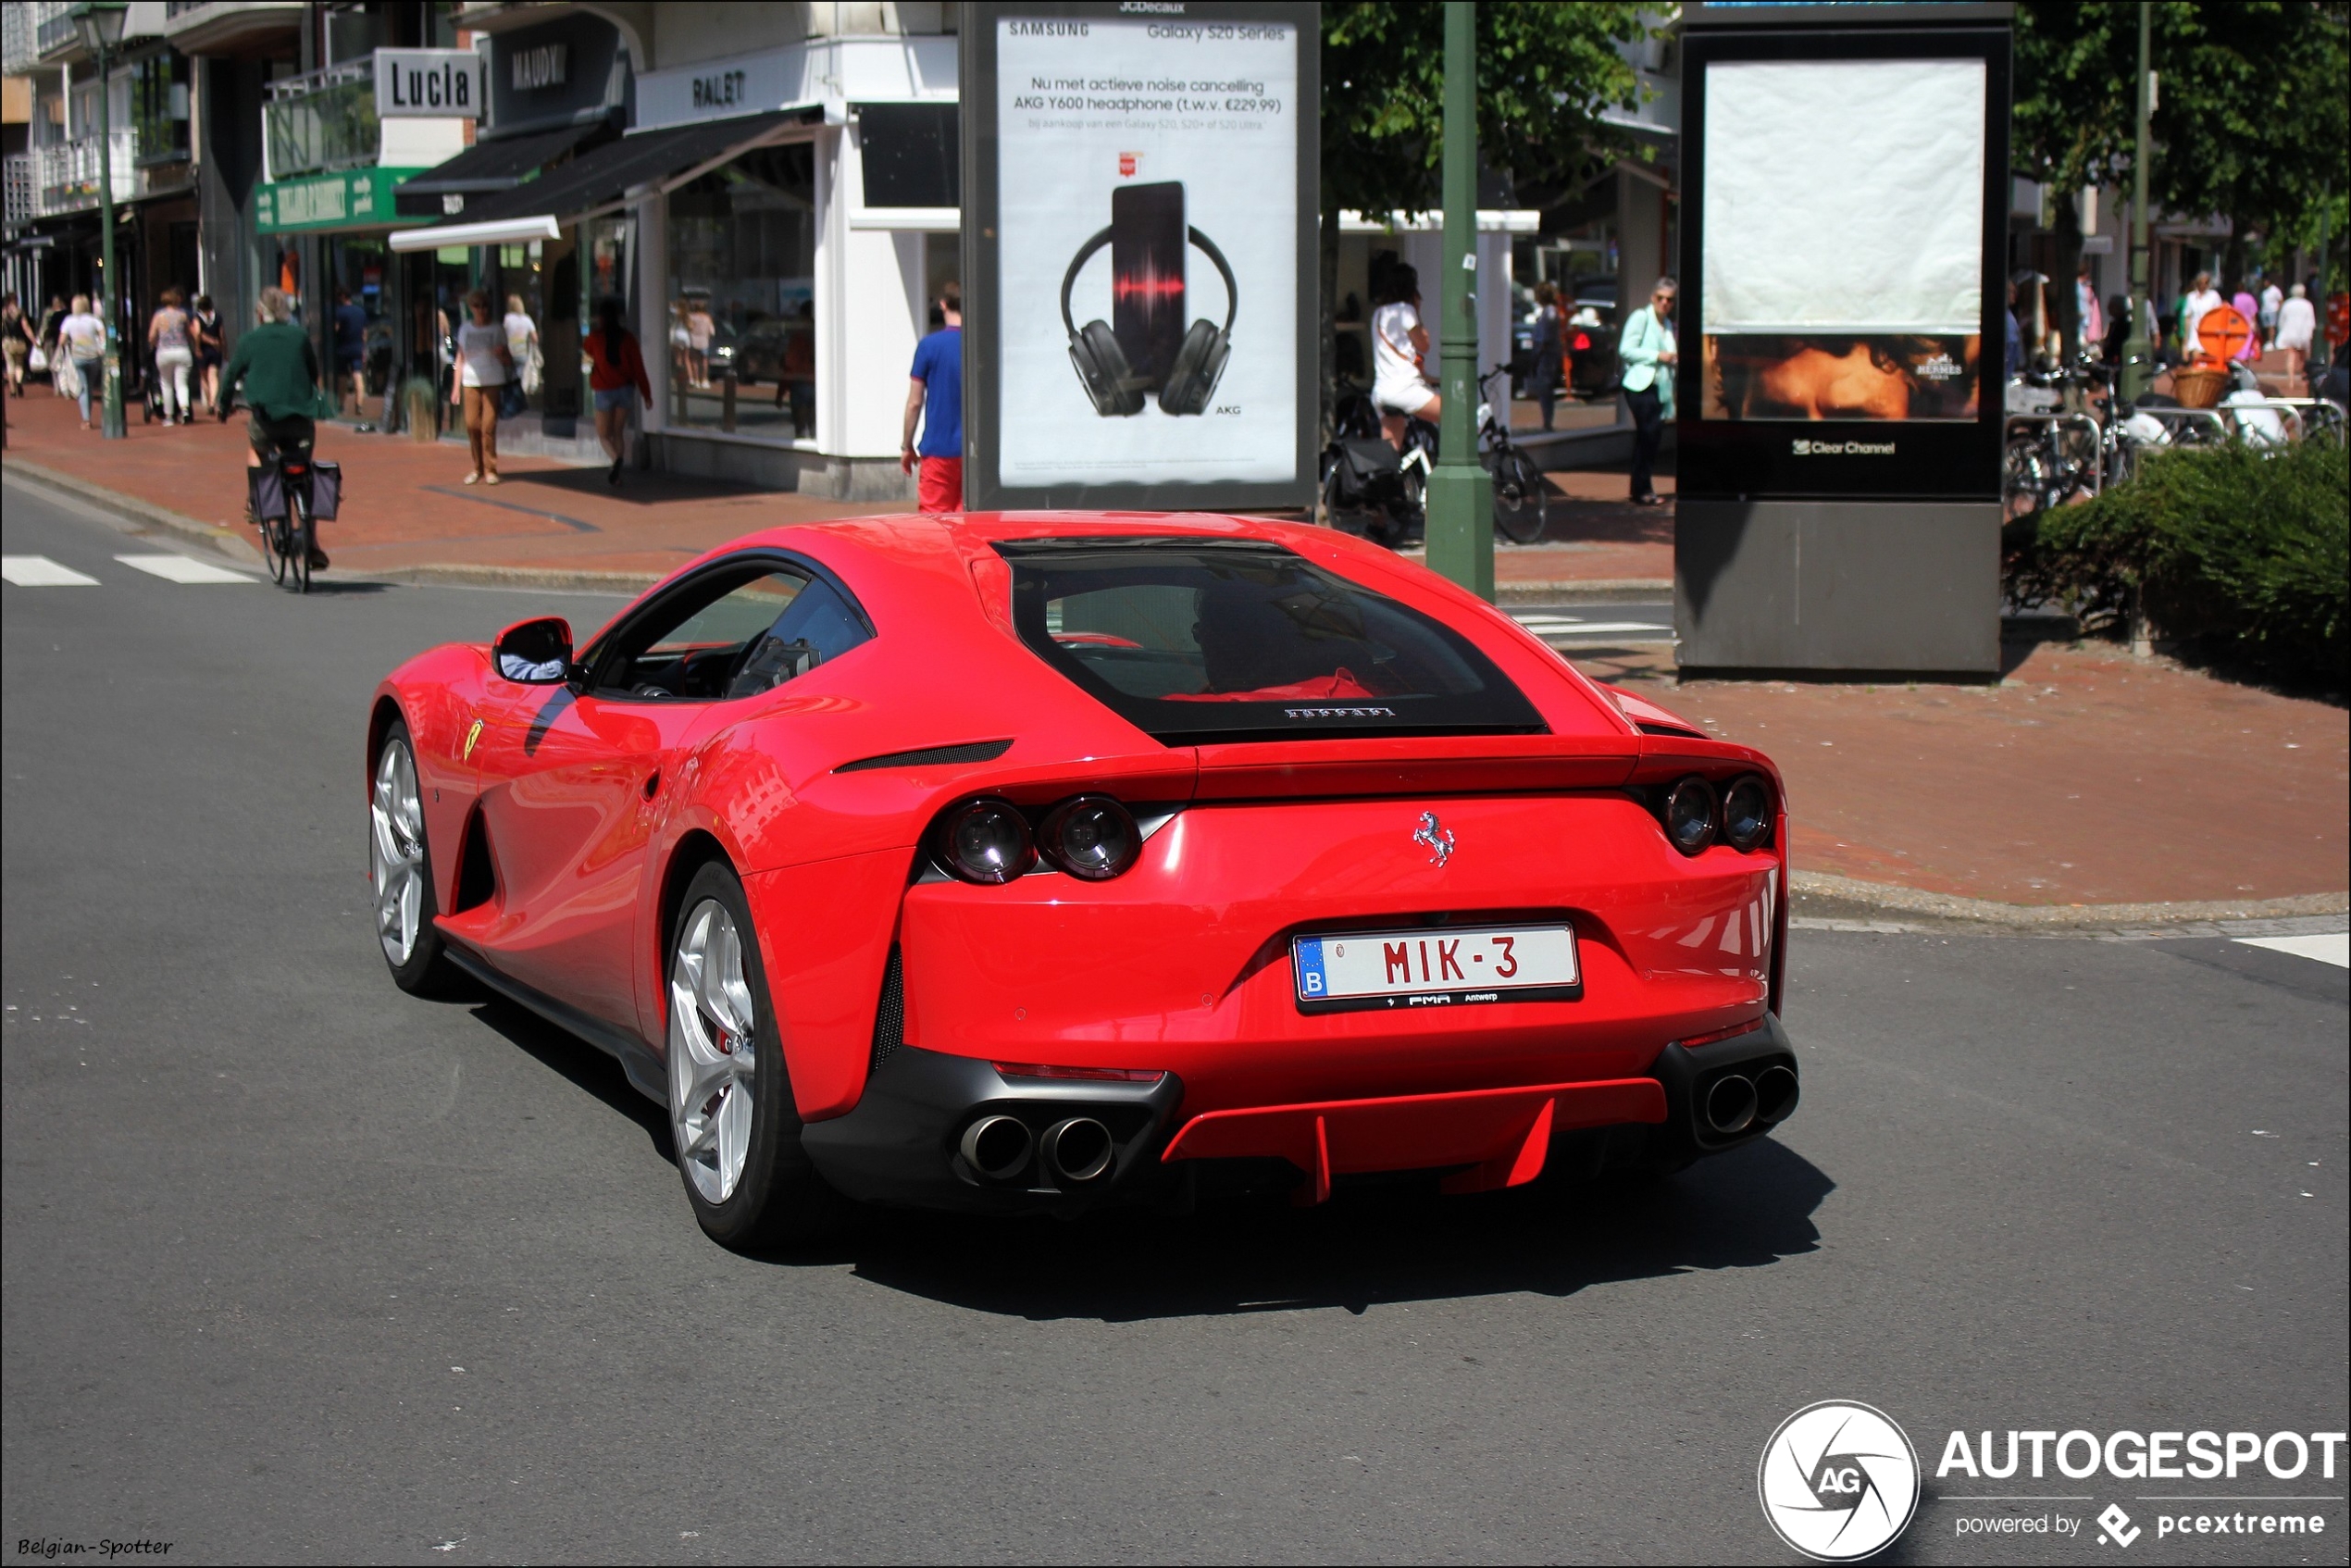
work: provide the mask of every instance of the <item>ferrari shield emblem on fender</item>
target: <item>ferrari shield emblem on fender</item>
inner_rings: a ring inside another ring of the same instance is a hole
[[[484,727],[482,719],[475,718],[466,735],[463,744],[461,760],[468,762],[481,734]]]
[[[1446,865],[1454,850],[1456,840],[1453,833],[1442,828],[1437,815],[1432,812],[1423,812],[1419,826],[1412,840],[1431,851],[1431,864],[1441,867]]]

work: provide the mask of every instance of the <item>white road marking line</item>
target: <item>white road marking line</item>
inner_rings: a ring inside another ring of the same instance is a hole
[[[0,555],[0,580],[21,587],[81,586],[97,586],[98,579],[69,568],[44,555]]]
[[[2233,939],[2237,943],[2302,957],[2351,969],[2351,931],[2304,936],[2242,938]]]
[[[1671,627],[1649,623],[1618,622],[1589,622],[1562,627],[1556,629],[1540,628],[1537,635],[1566,636],[1576,636],[1642,631],[1647,632],[1671,632]]]
[[[187,584],[205,584],[223,583],[250,584],[257,580],[253,577],[176,554],[118,554],[115,559],[142,572],[174,582]]]

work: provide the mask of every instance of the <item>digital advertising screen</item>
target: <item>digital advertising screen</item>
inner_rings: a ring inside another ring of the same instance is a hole
[[[1700,418],[1719,420],[1974,420],[1981,394],[1985,65],[1980,58],[1715,62],[1708,67],[1707,157]]]
[[[1132,10],[1109,5],[1051,8],[985,7],[984,93],[994,134],[978,139],[980,207],[966,243],[979,283],[966,341],[974,342],[977,494],[1004,502],[1079,505],[1089,498],[1146,506],[1294,504],[1311,499],[1312,471],[1300,432],[1313,412],[1312,322],[1313,171],[1301,168],[1300,138],[1314,138],[1313,28],[1297,6]]]

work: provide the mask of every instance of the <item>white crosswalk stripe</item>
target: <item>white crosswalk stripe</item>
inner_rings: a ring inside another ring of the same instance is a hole
[[[1613,636],[1631,633],[1655,634],[1637,641],[1671,641],[1672,627],[1659,623],[1623,621],[1595,621],[1551,614],[1530,613],[1514,615],[1513,618],[1539,638],[1549,641],[1594,636]]]
[[[2238,943],[2302,957],[2351,969],[2351,933],[2335,933],[2284,937],[2254,937],[2234,939]]]
[[[118,554],[115,559],[142,572],[174,582],[187,584],[250,584],[258,580],[253,577],[176,554]]]
[[[96,586],[99,579],[71,569],[44,555],[0,555],[0,580],[21,587]]]

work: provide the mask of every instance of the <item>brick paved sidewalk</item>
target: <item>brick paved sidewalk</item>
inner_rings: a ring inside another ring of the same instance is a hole
[[[1797,868],[1930,893],[2043,907],[2210,900],[2258,914],[2258,901],[2344,892],[2351,839],[2351,728],[2342,709],[2269,694],[2095,647],[2012,644],[2008,679],[1996,687],[1674,682],[1670,647],[1578,658],[1600,678],[1622,680],[1715,731],[1767,749],[1788,778]],[[463,486],[464,450],[328,429],[320,453],[344,463],[352,504],[325,537],[339,571],[382,573],[435,568],[647,579],[724,540],[775,524],[889,508],[632,475],[616,496],[598,470],[512,457],[496,491]],[[40,390],[10,404],[10,458],[201,520],[242,541],[242,424],[143,428],[110,444],[80,431],[71,408]],[[1671,509],[1624,506],[1622,471],[1557,476],[1569,506],[1549,542],[1497,553],[1501,585],[1671,578]]]

